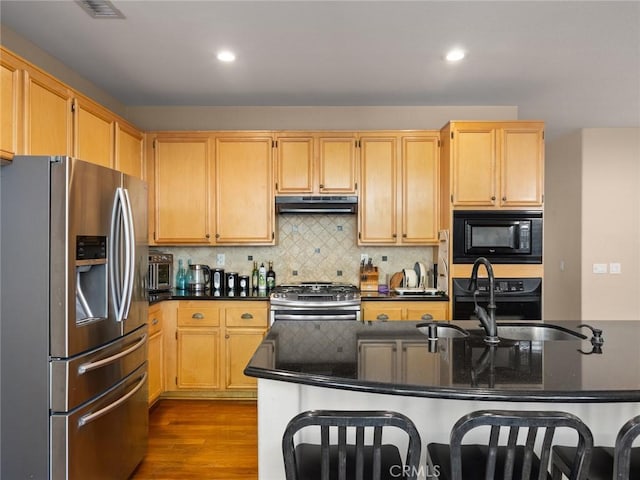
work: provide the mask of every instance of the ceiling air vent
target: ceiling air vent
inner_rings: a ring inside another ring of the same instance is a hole
[[[91,17],[99,19],[123,19],[126,17],[116,8],[115,8],[111,2],[106,0],[77,0],[77,2]]]

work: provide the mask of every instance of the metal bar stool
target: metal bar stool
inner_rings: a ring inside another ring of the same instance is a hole
[[[606,447],[600,446],[594,447],[587,477],[590,480],[623,480],[640,479],[640,447],[632,447],[633,442],[640,434],[640,414],[626,422],[619,431],[615,443],[615,447]],[[552,450],[552,471],[554,480],[560,480],[562,475],[567,475],[571,468],[575,451],[574,447],[562,446],[554,446]]]
[[[573,467],[569,475],[572,480],[585,480],[593,444],[593,437],[591,431],[580,419],[569,413],[553,411],[520,411],[484,410],[471,413],[459,419],[451,430],[450,444],[430,443],[427,448],[430,467],[434,470],[438,467],[440,480],[528,480],[532,479],[549,480],[548,465],[554,436],[557,428],[568,428],[573,430],[579,435],[575,452]],[[469,431],[482,426],[490,427],[488,444],[462,444],[462,440]],[[536,437],[540,428],[545,431],[538,454],[534,450],[536,446]],[[526,429],[526,441],[523,446],[518,444],[518,436],[520,428]],[[499,445],[500,432],[502,428],[508,431],[507,444]]]
[[[400,413],[385,411],[330,411],[321,410],[303,412],[292,419],[286,427],[282,441],[286,480],[359,480],[416,479],[419,469],[421,442],[419,433],[411,420]],[[408,445],[404,462],[398,446],[382,443],[383,428],[395,427],[405,432],[408,437]],[[304,443],[294,444],[294,435],[303,428],[316,426],[320,428],[320,444]],[[365,442],[365,430],[373,432],[373,442]],[[347,441],[347,430],[355,434],[355,443]],[[334,433],[332,440],[330,433]]]

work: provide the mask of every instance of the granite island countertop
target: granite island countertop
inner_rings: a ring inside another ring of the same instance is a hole
[[[276,321],[270,329],[245,370],[246,375],[261,378],[336,389],[405,396],[468,400],[568,402],[638,402],[640,398],[640,321],[611,321],[589,322],[592,326],[603,330],[604,343],[599,354],[591,342],[591,332],[585,328],[577,328],[578,321],[552,323],[584,333],[585,339],[562,341],[502,340],[493,350],[485,344],[477,321],[451,322],[471,332],[467,338],[440,338],[435,345],[429,345],[426,335],[416,328],[417,322],[403,321],[375,322],[307,321]]]

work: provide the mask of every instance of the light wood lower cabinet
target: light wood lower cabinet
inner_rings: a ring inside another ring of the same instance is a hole
[[[164,390],[164,355],[163,316],[162,303],[150,306],[148,313],[148,398],[149,404],[152,404],[160,395]]]
[[[364,301],[362,304],[362,316],[364,321],[395,321],[402,320],[417,321],[421,320],[424,315],[429,314],[436,320],[449,320],[448,302],[444,301],[408,301],[393,300],[389,301]]]
[[[174,304],[174,308],[165,312],[165,364],[166,394],[178,396],[234,396],[252,394],[256,391],[256,379],[245,376],[243,372],[251,357],[257,349],[267,329],[268,321],[268,303],[260,301],[189,301],[167,302]],[[168,325],[173,323],[175,334],[171,333]]]
[[[428,352],[427,342],[415,340],[379,339],[360,339],[358,343],[358,378],[363,380],[389,382],[409,383],[419,385],[431,385],[439,380],[440,368],[439,356]]]

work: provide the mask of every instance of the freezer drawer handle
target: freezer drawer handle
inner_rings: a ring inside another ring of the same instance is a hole
[[[106,414],[115,409],[125,402],[134,395],[141,389],[145,382],[147,378],[147,373],[145,372],[142,376],[136,387],[128,393],[120,398],[114,402],[99,410],[93,413],[87,414],[81,417],[78,421],[78,426],[81,427],[101,417]]]
[[[145,333],[136,344],[116,354],[101,360],[94,362],[90,362],[82,364],[78,367],[78,373],[83,374],[87,372],[104,366],[130,354],[131,353],[144,345],[147,339],[147,334]]]

